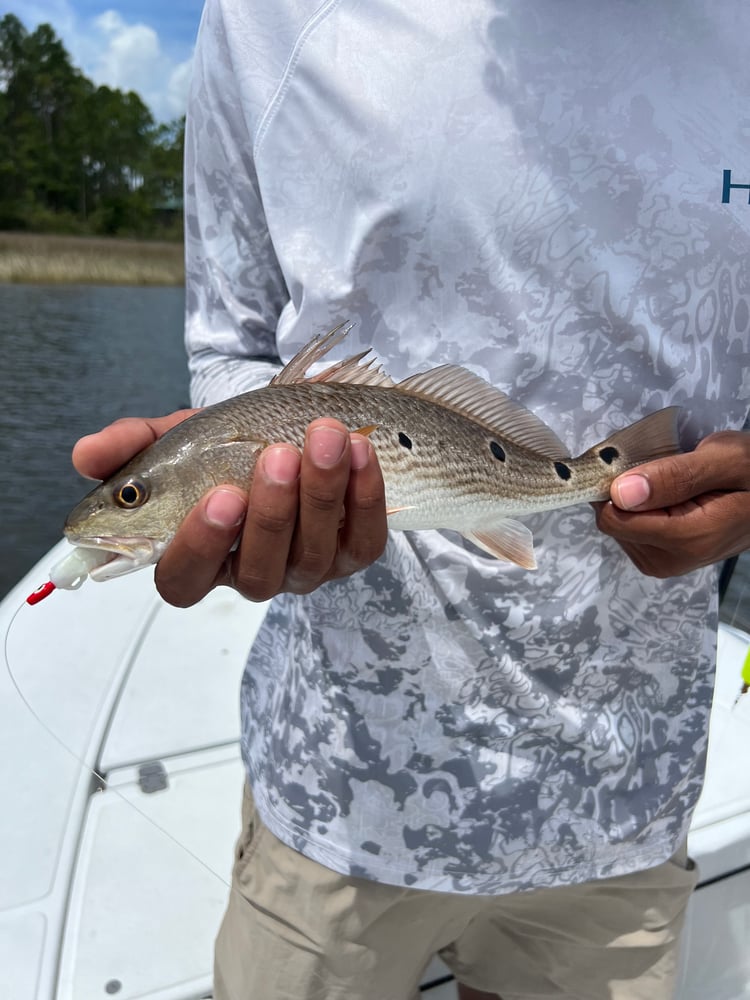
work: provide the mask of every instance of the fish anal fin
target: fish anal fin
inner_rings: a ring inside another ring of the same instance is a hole
[[[534,553],[532,532],[523,524],[514,520],[506,519],[489,526],[475,529],[464,533],[466,538],[493,557],[511,562],[525,570],[536,570],[537,564]]]
[[[445,365],[410,377],[398,383],[398,389],[428,399],[463,415],[482,425],[500,440],[505,439],[552,460],[568,458],[568,450],[554,432],[536,415],[479,376],[459,366]]]
[[[386,509],[386,515],[390,516],[406,511],[415,509],[415,505],[406,505],[402,506],[390,507]]]

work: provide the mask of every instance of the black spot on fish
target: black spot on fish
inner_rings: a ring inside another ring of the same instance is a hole
[[[618,449],[612,446],[604,447],[599,453],[599,458],[608,465],[609,465],[620,456]]]
[[[557,474],[563,481],[568,481],[571,477],[571,469],[563,462],[558,461],[554,463],[554,467]]]
[[[404,432],[399,432],[398,439],[401,445],[408,449],[412,449],[412,441]]]
[[[505,462],[506,458],[506,454],[504,450],[501,445],[494,440],[490,442],[490,449],[494,457],[501,462]]]

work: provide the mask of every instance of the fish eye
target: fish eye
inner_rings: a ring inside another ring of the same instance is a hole
[[[149,494],[148,488],[143,482],[133,479],[129,479],[116,485],[113,490],[113,499],[118,506],[125,509],[133,509],[142,506],[148,498]]]

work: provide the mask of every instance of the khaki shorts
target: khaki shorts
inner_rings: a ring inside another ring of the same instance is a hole
[[[250,795],[246,792],[243,808],[243,831],[237,846],[233,890],[217,941],[214,996],[218,1000],[416,1000],[422,975],[432,956],[439,955],[460,981],[477,989],[500,994],[504,1000],[666,1000],[673,996],[680,933],[688,900],[696,880],[695,867],[675,859],[641,873],[579,885],[493,897],[438,893],[389,886],[337,874],[284,845],[257,820]]]

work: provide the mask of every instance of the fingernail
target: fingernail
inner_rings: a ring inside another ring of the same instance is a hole
[[[205,510],[207,523],[220,528],[230,528],[237,527],[242,521],[246,512],[246,503],[243,497],[232,491],[219,489],[213,492],[207,502]]]
[[[626,510],[630,510],[640,506],[650,498],[651,490],[649,480],[643,475],[627,475],[618,481],[615,492],[615,500],[618,506]]]
[[[370,457],[370,443],[363,437],[354,436],[351,440],[351,467],[355,470],[361,470],[365,468],[369,461]]]
[[[277,484],[288,485],[296,481],[300,471],[300,456],[298,450],[285,446],[275,446],[266,450],[263,456],[263,472],[267,479]]]
[[[345,449],[347,435],[334,428],[324,426],[313,429],[307,436],[306,446],[314,465],[322,469],[332,468],[340,459]]]

